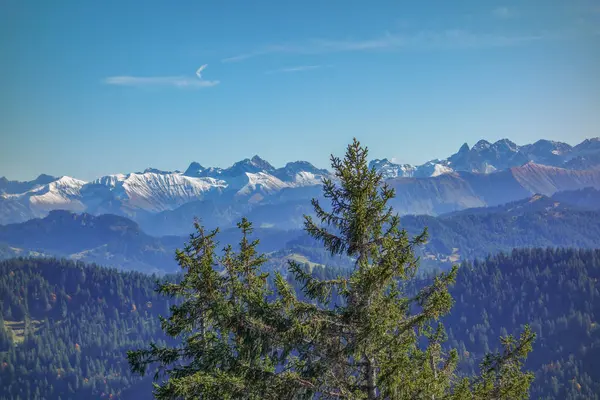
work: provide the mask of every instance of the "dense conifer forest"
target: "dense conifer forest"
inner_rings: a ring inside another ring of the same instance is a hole
[[[526,368],[534,371],[536,377],[531,388],[531,398],[556,399],[600,399],[600,331],[598,323],[600,316],[600,294],[598,284],[600,276],[600,250],[552,249],[520,249],[508,254],[501,254],[461,266],[452,294],[456,303],[451,313],[445,320],[449,338],[448,344],[461,349],[462,366],[467,370],[476,367],[482,354],[497,347],[497,337],[518,330],[522,324],[528,323],[537,336],[534,348],[527,361]]]
[[[164,340],[157,315],[168,315],[169,299],[156,296],[154,277],[53,259],[13,259],[0,263],[0,297],[2,313],[0,323],[0,399],[42,399],[138,398],[143,393],[150,398],[151,386],[147,383],[137,391],[135,385],[141,379],[130,374],[125,354],[128,349],[143,347],[151,340]],[[519,331],[522,324],[529,322],[538,336],[526,365],[536,376],[531,389],[532,398],[555,399],[596,399],[600,390],[600,331],[598,324],[600,305],[598,282],[600,275],[600,250],[548,249],[523,249],[463,265],[451,290],[455,303],[451,313],[444,320],[449,339],[446,344],[459,349],[462,369],[467,371],[478,366],[483,353],[498,348],[498,336]],[[313,273],[323,278],[338,276],[341,270],[315,267]]]
[[[0,305],[2,312],[0,316],[0,399],[14,400],[119,398],[120,392],[141,379],[130,374],[125,355],[128,348],[145,345],[151,340],[159,340],[163,337],[158,316],[168,314],[169,300],[158,297],[154,290],[156,280],[153,276],[102,268],[97,266],[52,259],[13,259],[0,262]]]

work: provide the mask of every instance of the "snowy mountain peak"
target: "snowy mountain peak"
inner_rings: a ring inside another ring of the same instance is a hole
[[[243,200],[249,203],[279,201],[287,196],[292,198],[300,193],[313,193],[325,178],[331,177],[331,173],[304,161],[289,162],[282,168],[275,168],[257,155],[235,163],[229,168],[206,168],[196,162],[191,163],[185,173],[163,171],[149,167],[141,173],[118,174],[101,177],[89,183],[66,176],[57,178],[42,174],[35,181],[21,182],[0,178],[0,217],[3,222],[43,216],[52,209],[64,209],[78,212],[84,211],[96,214],[110,213],[143,218],[150,214],[174,209],[186,203],[220,199],[224,202]],[[491,173],[512,168],[520,171],[526,163],[533,174],[541,168],[561,167],[564,171],[600,169],[600,137],[586,140],[574,147],[564,143],[547,140],[540,140],[532,144],[520,146],[505,138],[492,144],[484,139],[471,148],[465,143],[461,146],[458,152],[445,159],[429,161],[421,165],[400,164],[388,158],[372,160],[368,165],[379,171],[386,179],[401,178],[425,178],[463,171],[479,173]]]
[[[303,161],[296,161],[294,162],[289,162],[282,168],[274,170],[271,174],[284,182],[293,182],[300,186],[306,186],[312,184],[320,184],[323,177],[329,175],[328,170],[317,168],[309,162]]]
[[[133,173],[126,175],[121,174],[102,177],[93,182],[96,187],[104,188],[104,201],[111,201],[115,200],[127,205],[127,209],[141,209],[156,212],[175,208],[187,202],[201,199],[209,192],[226,188],[227,182],[210,177],[191,177],[178,173],[165,173],[145,172],[143,173]],[[97,197],[100,192],[94,192]]]
[[[200,176],[203,171],[205,171],[205,169],[202,165],[197,162],[192,162],[189,166],[184,173],[184,175],[192,177],[196,176]]]
[[[22,193],[10,194],[0,194],[0,198],[19,202],[35,209],[36,216],[43,215],[48,211],[54,209],[64,209],[74,211],[82,211],[84,207],[80,200],[81,198],[81,190],[86,184],[86,182],[67,176],[62,177],[44,185],[37,185]]]
[[[255,156],[250,159],[246,159],[239,161],[235,163],[229,168],[222,170],[222,174],[226,176],[233,177],[241,176],[247,173],[270,172],[275,169],[271,164],[257,156]]]
[[[33,182],[37,184],[47,184],[54,181],[58,179],[59,178],[50,175],[44,174],[40,174]]]
[[[0,193],[14,194],[23,193],[33,189],[40,186],[48,184],[59,179],[59,178],[44,174],[40,174],[35,180],[22,182],[18,181],[11,181],[4,177],[0,177]]]
[[[305,161],[295,161],[293,162],[288,162],[285,166],[284,168],[289,169],[299,170],[310,171],[318,170],[314,165],[309,162]],[[327,171],[322,169],[318,171]]]
[[[510,151],[515,152],[519,150],[519,147],[513,142],[508,139],[504,138],[506,139],[501,139],[496,142],[492,145],[498,149],[504,149]]]
[[[592,138],[586,139],[582,142],[574,147],[573,150],[578,151],[596,150],[600,149],[600,137],[594,137],[596,138]]]
[[[155,168],[149,167],[145,169],[141,174],[149,173],[162,174],[169,174],[178,173],[181,171],[166,171],[157,169]]]
[[[474,151],[481,151],[490,148],[491,144],[491,143],[487,141],[482,139],[483,140],[480,140],[475,144],[471,150]]]
[[[415,175],[416,167],[408,164],[401,165],[392,162],[386,158],[382,159],[378,159],[372,160],[369,164],[369,168],[373,168],[382,174],[385,179],[390,179],[400,177],[411,177]]]
[[[257,167],[265,171],[271,171],[275,169],[271,164],[257,155],[255,155],[251,158],[250,162]]]
[[[254,173],[246,172],[245,175],[245,181],[243,182],[238,178],[242,184],[231,185],[237,190],[237,196],[249,196],[257,193],[261,195],[274,193],[286,187],[289,187],[289,185],[270,174],[261,171],[261,172]]]
[[[87,182],[74,178],[67,176],[63,176],[58,179],[59,180],[54,181],[49,184],[52,187],[70,187],[74,188],[77,187],[79,188],[86,184]]]

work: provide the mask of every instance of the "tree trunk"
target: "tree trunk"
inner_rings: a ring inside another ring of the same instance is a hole
[[[377,398],[376,382],[376,378],[375,361],[373,358],[367,358],[366,363],[367,392],[369,400],[372,400]]]

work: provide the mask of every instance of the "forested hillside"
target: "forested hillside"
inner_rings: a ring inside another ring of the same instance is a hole
[[[155,278],[138,273],[124,272],[59,260],[16,259],[0,262],[0,298],[2,309],[0,336],[0,399],[52,399],[139,398],[140,394],[150,395],[151,388],[147,382],[141,387],[131,386],[140,379],[131,376],[125,357],[125,350],[145,347],[150,340],[164,340],[157,315],[168,315],[169,299],[155,295]],[[600,317],[600,295],[597,287],[600,274],[600,250],[561,249],[557,250],[521,249],[462,266],[452,292],[456,303],[445,322],[449,338],[448,345],[459,348],[462,368],[469,370],[478,365],[484,352],[498,348],[498,336],[519,331],[521,325],[529,322],[538,336],[526,366],[537,374],[532,389],[532,398],[563,399],[595,399],[600,391],[600,331],[597,324]],[[313,273],[324,278],[332,278],[344,271],[337,268],[312,267]]]
[[[419,249],[424,267],[435,267],[448,268],[455,263],[482,257],[502,251],[510,251],[515,248],[549,247],[600,248],[600,212],[592,209],[595,200],[600,192],[594,189],[561,193],[560,199],[541,195],[494,207],[475,208],[435,217],[426,215],[409,215],[401,217],[402,225],[412,236],[420,233],[425,226],[429,230],[429,240],[423,248]],[[291,253],[302,254],[314,263],[329,264],[330,257],[315,245],[315,241],[305,234],[289,242],[286,249],[278,254]]]
[[[471,369],[478,366],[483,353],[498,347],[497,337],[514,332],[527,322],[538,336],[533,350],[529,357],[526,366],[535,372],[536,376],[531,392],[532,398],[557,399],[600,399],[600,330],[598,324],[600,316],[600,295],[598,283],[600,276],[600,250],[585,250],[563,249],[554,250],[522,249],[462,266],[452,293],[456,303],[445,322],[449,338],[448,344],[459,349],[464,368]]]
[[[430,240],[425,247],[426,252],[429,257],[446,263],[472,259],[486,256],[501,251],[509,251],[514,248],[549,247],[600,248],[600,213],[557,202],[554,199],[539,195],[522,201],[510,203],[498,207],[467,210],[439,217],[423,216],[406,216],[402,219],[403,225],[411,234],[415,234],[426,226],[429,230]],[[456,258],[452,259],[453,254]]]
[[[14,259],[0,262],[0,302],[2,311],[0,318],[0,399],[13,400],[118,398],[120,392],[141,379],[130,375],[125,353],[129,348],[145,345],[151,339],[160,341],[163,337],[158,316],[168,314],[169,300],[164,298],[159,299],[154,291],[156,279],[146,274],[120,272],[91,265],[50,259]],[[146,389],[149,398],[151,388],[149,384]]]

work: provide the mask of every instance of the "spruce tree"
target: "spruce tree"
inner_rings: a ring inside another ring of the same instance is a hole
[[[249,242],[251,224],[244,219],[239,225],[242,235],[238,253],[228,246],[221,257],[216,255],[215,231],[207,234],[199,224],[187,247],[176,256],[185,273],[182,283],[161,285],[161,293],[184,298],[181,305],[174,306],[170,317],[161,321],[168,335],[181,337],[182,345],[176,348],[152,346],[149,350],[130,352],[129,359],[134,371],[143,373],[148,365],[157,362],[167,377],[165,383],[156,386],[155,394],[158,399],[192,398],[271,399],[330,398],[367,399],[526,399],[533,375],[522,372],[522,365],[535,337],[527,326],[517,340],[510,336],[502,339],[503,351],[487,355],[481,364],[481,375],[467,378],[457,371],[458,353],[444,346],[445,332],[439,320],[450,311],[453,301],[448,289],[456,277],[457,269],[440,274],[419,290],[414,288],[419,264],[414,250],[427,241],[427,230],[412,238],[400,227],[400,219],[389,204],[395,194],[379,173],[367,166],[368,150],[354,139],[343,159],[331,156],[334,178],[324,180],[324,196],[331,204],[326,207],[313,199],[316,220],[305,216],[305,230],[332,254],[353,260],[354,267],[350,274],[332,279],[320,279],[296,262],[289,262],[289,272],[302,288],[302,300],[288,281],[277,272],[272,286],[259,268],[266,259],[256,251],[257,241]]]
[[[217,254],[216,230],[208,232],[196,221],[196,231],[183,251],[177,251],[176,258],[185,273],[181,282],[160,284],[158,291],[166,295],[182,298],[182,302],[171,307],[171,317],[161,319],[162,327],[169,336],[181,338],[182,345],[175,348],[152,344],[150,349],[127,353],[134,372],[143,373],[149,364],[158,363],[160,367],[156,375],[167,374],[168,380],[161,385],[155,384],[155,395],[157,399],[245,399],[280,398],[280,394],[286,392],[286,373],[276,373],[276,367],[282,357],[278,352],[282,346],[275,331],[285,331],[285,327],[278,326],[282,320],[279,302],[272,302],[268,300],[272,294],[266,283],[268,274],[262,273],[259,268],[267,259],[256,251],[257,241],[248,240],[252,230],[251,223],[244,219],[238,225],[242,235],[237,253],[230,245],[226,247],[222,255]]]

